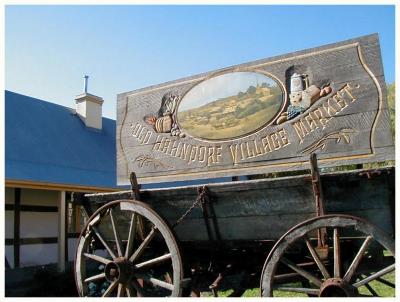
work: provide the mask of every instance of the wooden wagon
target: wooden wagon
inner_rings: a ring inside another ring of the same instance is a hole
[[[394,167],[363,169],[362,165],[394,159],[394,148],[390,131],[386,94],[377,35],[371,35],[335,44],[236,66],[118,95],[117,134],[118,184],[131,184],[131,190],[114,193],[85,195],[74,199],[84,205],[91,216],[79,239],[75,263],[75,274],[78,291],[81,296],[199,296],[201,292],[210,291],[216,296],[219,290],[233,289],[229,296],[241,296],[247,288],[260,287],[261,296],[299,295],[314,296],[363,296],[394,295],[394,281],[386,276],[393,276],[395,251],[394,236]],[[142,189],[139,184],[212,178],[233,177],[231,181],[151,189]],[[339,165],[353,165],[353,170],[338,171]],[[245,180],[238,180],[240,175],[257,175]]]

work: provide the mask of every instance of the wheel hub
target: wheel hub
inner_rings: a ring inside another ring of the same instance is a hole
[[[323,283],[320,288],[320,292],[319,296],[322,297],[350,297],[355,296],[355,290],[352,286],[347,283],[343,282],[343,280],[339,278],[330,278]]]
[[[122,257],[116,259],[112,262],[108,263],[105,267],[105,276],[108,281],[113,282],[117,281],[119,283],[125,283],[129,281],[132,276],[133,272],[133,268],[131,263],[126,259]]]

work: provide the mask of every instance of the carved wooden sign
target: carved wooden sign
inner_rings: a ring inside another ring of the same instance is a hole
[[[306,169],[310,153],[317,153],[320,167],[336,166],[341,164],[362,163],[394,159],[394,149],[390,131],[385,84],[377,35],[370,35],[356,39],[235,66],[117,95],[117,172],[119,185],[129,184],[129,174],[134,171],[141,183],[207,178]]]

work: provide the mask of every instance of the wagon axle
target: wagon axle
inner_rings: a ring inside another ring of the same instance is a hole
[[[128,283],[133,276],[134,269],[132,263],[127,259],[123,257],[119,257],[121,258],[114,259],[116,260],[107,264],[106,265],[104,271],[106,279],[111,282],[117,282],[123,284]]]
[[[331,278],[327,280],[321,285],[320,290],[319,296],[322,297],[352,297],[357,296],[357,292],[356,288],[339,278]]]

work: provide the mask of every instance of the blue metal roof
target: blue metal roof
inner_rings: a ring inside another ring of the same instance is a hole
[[[116,156],[115,139],[116,127],[115,120],[104,118],[102,122],[103,126],[102,130],[88,129],[75,113],[73,109],[9,91],[5,91],[5,174],[6,180],[18,180],[93,187],[116,188]]]

